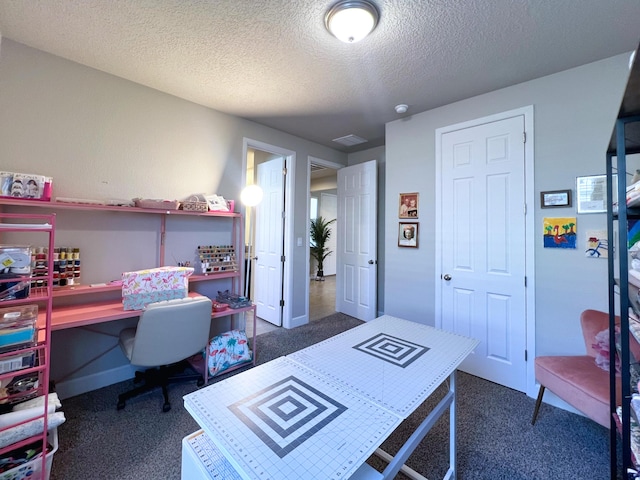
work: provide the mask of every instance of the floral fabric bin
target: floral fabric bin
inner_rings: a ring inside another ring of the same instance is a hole
[[[147,304],[161,301],[187,297],[188,290],[188,277],[193,273],[194,269],[190,267],[162,267],[131,272],[124,272],[122,275],[122,291],[124,310],[139,310],[144,308]]]
[[[214,376],[238,364],[248,362],[252,360],[252,352],[249,348],[245,330],[232,330],[221,334],[211,339],[208,346],[209,351],[208,362],[209,375]]]

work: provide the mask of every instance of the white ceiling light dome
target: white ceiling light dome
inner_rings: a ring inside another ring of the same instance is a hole
[[[377,25],[379,17],[378,11],[374,4],[366,0],[344,0],[335,4],[327,13],[325,17],[325,23],[326,27],[335,37],[344,42],[349,43],[354,43],[359,41],[366,37]]]

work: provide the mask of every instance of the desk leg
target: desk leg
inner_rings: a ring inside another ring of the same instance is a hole
[[[450,419],[450,466],[443,480],[451,480],[455,479],[456,458],[455,443],[455,371],[450,376],[450,385],[448,393],[444,397],[425,419],[400,449],[397,454],[393,457],[381,449],[375,450],[375,455],[390,463],[382,473],[382,480],[391,480],[395,478],[399,471],[402,471],[405,475],[414,480],[427,480],[426,478],[404,464],[415,449],[428,433],[439,418],[449,409]]]
[[[251,310],[252,312],[253,329],[252,330],[252,344],[251,346],[253,350],[253,363],[252,361],[253,366],[256,366],[257,352],[256,338],[257,334],[256,335],[257,319],[257,308],[255,304],[252,304]],[[246,324],[246,319],[245,322]]]

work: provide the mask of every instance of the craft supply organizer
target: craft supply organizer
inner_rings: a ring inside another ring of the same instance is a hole
[[[198,246],[198,255],[200,263],[201,273],[205,275],[227,272],[238,272],[238,265],[234,246],[230,245],[223,245],[213,246]]]

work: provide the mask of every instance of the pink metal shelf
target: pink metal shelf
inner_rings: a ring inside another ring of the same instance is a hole
[[[88,285],[75,285],[53,288],[53,296],[54,298],[101,293],[107,292],[118,291],[122,289],[121,284],[107,284],[94,286]],[[193,275],[189,277],[189,283],[194,283],[219,279],[230,278],[236,278],[240,276],[240,272],[225,272],[206,275]]]
[[[66,202],[29,200],[0,197],[0,206],[17,207],[23,207],[58,210],[106,211],[126,213],[149,214],[158,216],[160,220],[159,234],[160,238],[160,248],[158,262],[158,266],[165,266],[165,257],[164,242],[166,231],[166,217],[171,216],[183,216],[217,218],[231,218],[233,223],[232,234],[232,242],[237,248],[236,254],[239,263],[240,271],[230,277],[236,277],[238,281],[234,280],[233,289],[239,291],[241,283],[239,279],[243,272],[244,248],[240,248],[244,243],[242,239],[242,217],[241,213],[223,212],[197,212],[178,210],[152,209],[135,207],[74,203]],[[46,218],[46,215],[26,215],[9,213],[4,215],[15,218],[36,217]],[[24,229],[13,226],[19,230]]]
[[[62,209],[100,211],[108,211],[134,213],[141,213],[161,215],[182,215],[195,216],[218,217],[228,217],[233,218],[241,217],[241,213],[221,212],[197,212],[178,210],[152,209],[135,207],[105,205],[50,201],[26,200],[22,200],[6,198],[0,198],[0,205],[45,208],[58,210]]]

